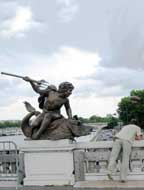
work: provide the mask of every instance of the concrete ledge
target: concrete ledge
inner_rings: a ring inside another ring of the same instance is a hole
[[[106,181],[85,181],[77,182],[74,186],[74,188],[83,190],[84,189],[92,189],[90,190],[95,189],[105,189],[110,190],[114,189],[112,190],[118,189],[116,190],[120,189],[124,190],[125,189],[144,189],[144,181],[127,181],[126,183],[122,183],[118,181],[108,181],[104,180]]]
[[[0,181],[0,188],[3,187],[16,187],[16,183],[18,182],[15,181]]]
[[[19,185],[18,190],[144,190],[144,183],[143,181],[139,181],[139,183],[136,181],[129,181],[124,184],[121,183],[117,181],[102,181],[98,182],[94,181],[86,181],[84,182],[75,183],[77,184],[74,186],[75,187],[67,185],[65,186],[32,186],[26,186],[24,187],[20,186]],[[15,185],[11,184],[4,185],[4,187],[1,183],[0,190],[16,190]]]

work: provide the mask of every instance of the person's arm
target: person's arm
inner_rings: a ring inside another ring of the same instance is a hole
[[[138,126],[136,133],[135,141],[136,140],[142,140],[143,139],[143,135],[140,128]]]
[[[47,88],[45,89],[40,89],[38,84],[37,86],[35,83],[31,82],[30,83],[32,87],[35,92],[41,95],[46,94],[44,93],[48,92]]]
[[[64,104],[68,118],[72,118],[72,112],[68,98],[65,104]]]
[[[40,86],[31,81],[32,80],[28,77],[24,77],[24,80],[30,83],[32,87],[35,92],[41,94],[41,95],[45,94],[48,90],[47,89],[49,88],[44,89],[40,89],[39,87]]]
[[[135,140],[142,140],[143,139],[143,135],[139,135],[138,137],[136,134]]]

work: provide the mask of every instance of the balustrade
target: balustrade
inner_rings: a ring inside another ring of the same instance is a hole
[[[75,155],[77,154],[77,157],[74,157],[75,162],[77,163],[74,167],[78,167],[78,162],[82,162],[80,163],[79,163],[83,169],[84,170],[77,170],[76,169],[77,173],[75,173],[77,182],[78,181],[80,181],[88,179],[94,179],[95,176],[97,180],[103,179],[107,179],[107,169],[110,155],[112,147],[112,142],[108,141],[100,141],[102,142],[88,143],[81,143],[77,145],[77,149],[74,151],[78,152]],[[133,146],[129,162],[129,171],[128,173],[130,180],[132,175],[134,177],[131,179],[139,179],[144,178],[144,141],[138,141],[140,142],[135,142]],[[119,174],[121,162],[121,155],[119,155],[118,159],[116,162],[115,172],[114,172],[116,176]],[[81,159],[79,159],[79,154],[84,156],[81,156]],[[84,174],[81,173],[84,172]]]

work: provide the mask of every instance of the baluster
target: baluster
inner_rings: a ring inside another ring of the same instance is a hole
[[[95,164],[96,166],[95,167],[96,173],[99,173],[100,171],[100,166],[99,161],[96,161]]]
[[[95,167],[95,162],[93,161],[89,161],[89,173],[94,173]]]

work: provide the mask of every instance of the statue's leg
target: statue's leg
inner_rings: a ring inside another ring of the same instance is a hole
[[[39,139],[41,135],[46,129],[50,124],[52,120],[52,114],[50,113],[45,113],[44,117],[39,130],[31,137],[34,139]]]
[[[42,113],[40,114],[36,117],[34,121],[32,121],[31,126],[33,129],[38,127],[38,125],[39,127],[44,117],[44,113]]]

